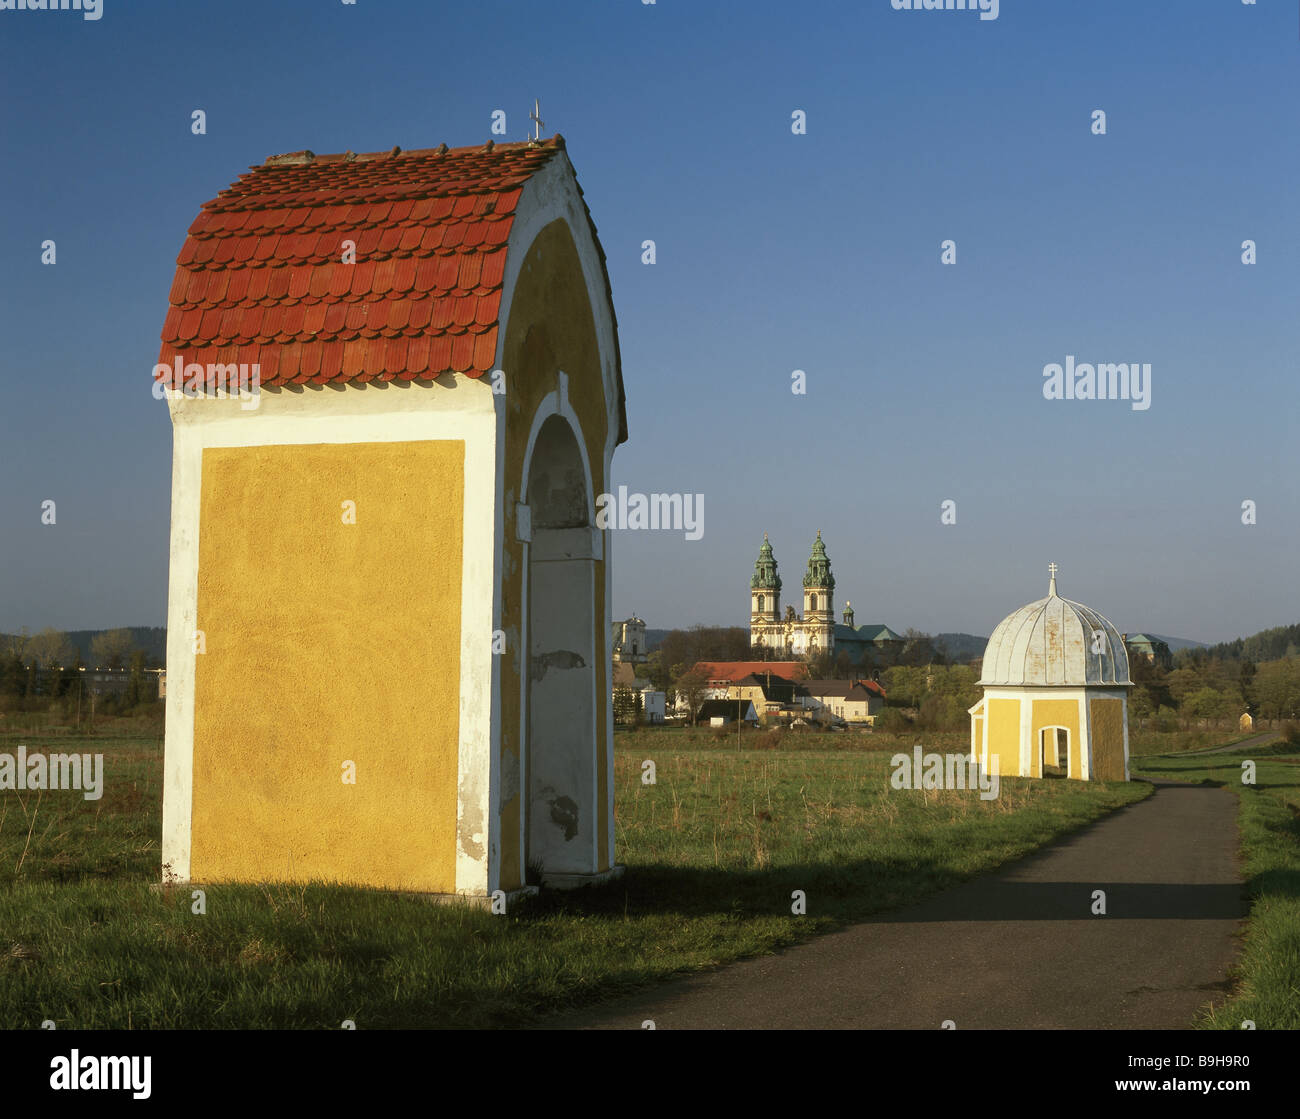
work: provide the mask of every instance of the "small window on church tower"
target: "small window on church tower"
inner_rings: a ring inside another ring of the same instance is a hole
[[[814,593],[809,595],[809,610],[817,610],[817,595]]]
[[[757,598],[758,606],[758,611],[761,612],[765,609],[765,596],[761,594]]]

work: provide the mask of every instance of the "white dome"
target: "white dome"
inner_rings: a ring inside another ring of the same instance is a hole
[[[1128,656],[1120,634],[1107,619],[1084,605],[1058,597],[1053,573],[1047,598],[1025,605],[1004,619],[992,633],[985,651],[980,685],[1033,686],[1130,686]]]

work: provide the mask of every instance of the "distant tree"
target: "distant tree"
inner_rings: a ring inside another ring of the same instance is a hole
[[[46,669],[71,664],[76,656],[76,652],[65,632],[47,627],[30,638],[27,647],[27,654],[30,661],[39,668]]]
[[[623,725],[635,725],[640,722],[641,702],[641,697],[639,692],[632,688],[624,686],[619,686],[613,692],[613,706],[615,721]]]
[[[650,654],[641,669],[643,675],[657,691],[662,691],[666,693],[671,689],[672,675],[664,656],[662,649],[657,649]]]
[[[1257,674],[1257,667],[1251,659],[1243,659],[1240,664],[1238,679],[1238,688],[1245,711],[1253,715],[1257,710],[1257,704],[1254,692],[1254,680]]]
[[[691,667],[685,669],[677,678],[674,685],[675,689],[685,700],[688,706],[691,725],[695,724],[696,716],[708,683],[706,676]]]
[[[1300,623],[1277,627],[1262,631],[1247,638],[1212,646],[1203,652],[1212,657],[1218,657],[1231,661],[1249,659],[1258,662],[1296,656],[1300,650]]]
[[[952,697],[960,709],[963,720],[967,720],[969,708],[975,705],[981,697],[981,691],[978,685],[978,674],[967,665],[949,665],[944,669],[942,678],[943,682],[942,689],[943,694]]]
[[[1178,713],[1172,707],[1160,706],[1153,721],[1153,729],[1162,732],[1170,732],[1178,730]]]
[[[894,707],[885,707],[876,718],[875,726],[884,731],[901,733],[911,729],[913,725],[912,720],[907,717],[901,709]]]
[[[1259,664],[1254,682],[1254,687],[1261,715],[1265,718],[1274,720],[1296,718],[1300,713],[1300,658],[1287,658]]]
[[[659,646],[663,663],[671,665],[683,663],[692,665],[701,661],[730,661],[751,659],[748,629],[740,627],[713,627],[697,626],[687,630],[677,629],[669,631]]]
[[[899,664],[918,666],[933,664],[936,659],[936,651],[930,636],[909,627],[906,633],[903,648],[899,657]]]
[[[1181,710],[1185,717],[1197,719],[1216,719],[1229,717],[1235,705],[1235,699],[1209,687],[1200,689],[1186,697],[1181,706]]]
[[[902,662],[902,655],[907,643],[906,639],[890,640],[875,642],[875,650],[873,656],[877,671],[883,672],[889,668],[899,666]]]
[[[825,679],[832,678],[833,662],[831,654],[825,649],[818,647],[804,657],[808,670],[809,676],[814,679]]]
[[[143,650],[136,650],[131,654],[130,663],[131,672],[127,691],[125,704],[128,708],[133,707],[151,698],[148,694],[144,674],[146,655]]]
[[[9,696],[21,696],[25,693],[27,673],[21,657],[16,652],[6,651],[0,657],[0,695]]]
[[[969,716],[967,710],[955,694],[931,694],[920,704],[916,725],[921,729],[935,731],[957,731],[965,729],[969,726]]]
[[[22,627],[19,632],[15,634],[3,635],[3,650],[6,655],[17,657],[24,665],[28,663],[28,649],[31,637],[27,627]]]
[[[1198,665],[1189,660],[1188,664],[1169,673],[1166,678],[1166,686],[1175,703],[1181,706],[1188,696],[1206,686],[1202,674],[1204,663]]]
[[[96,635],[91,641],[91,655],[95,667],[119,670],[126,667],[134,650],[134,643],[130,629],[119,628],[105,631]]]
[[[1130,677],[1135,686],[1133,696],[1142,693],[1146,695],[1150,710],[1140,717],[1146,718],[1153,714],[1161,706],[1175,706],[1175,701],[1168,687],[1168,673],[1158,660],[1150,661],[1144,656],[1134,655],[1129,657]]]
[[[891,705],[902,707],[919,707],[927,692],[924,670],[917,667],[898,665],[887,669],[882,674],[882,681],[888,696],[888,700]]]

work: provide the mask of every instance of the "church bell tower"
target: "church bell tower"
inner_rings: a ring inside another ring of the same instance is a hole
[[[763,542],[751,581],[751,624],[773,624],[779,621],[781,581],[770,543],[765,532]]]
[[[803,582],[804,592],[804,623],[809,632],[809,645],[816,644],[829,652],[833,644],[833,629],[834,625],[833,598],[835,583],[827,553],[819,530],[811,552]]]

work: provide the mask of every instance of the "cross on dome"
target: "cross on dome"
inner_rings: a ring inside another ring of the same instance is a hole
[[[1050,562],[1049,567],[1050,582],[1049,585],[1049,596],[1057,596],[1056,581],[1056,575],[1059,570],[1059,566],[1054,562]]]

